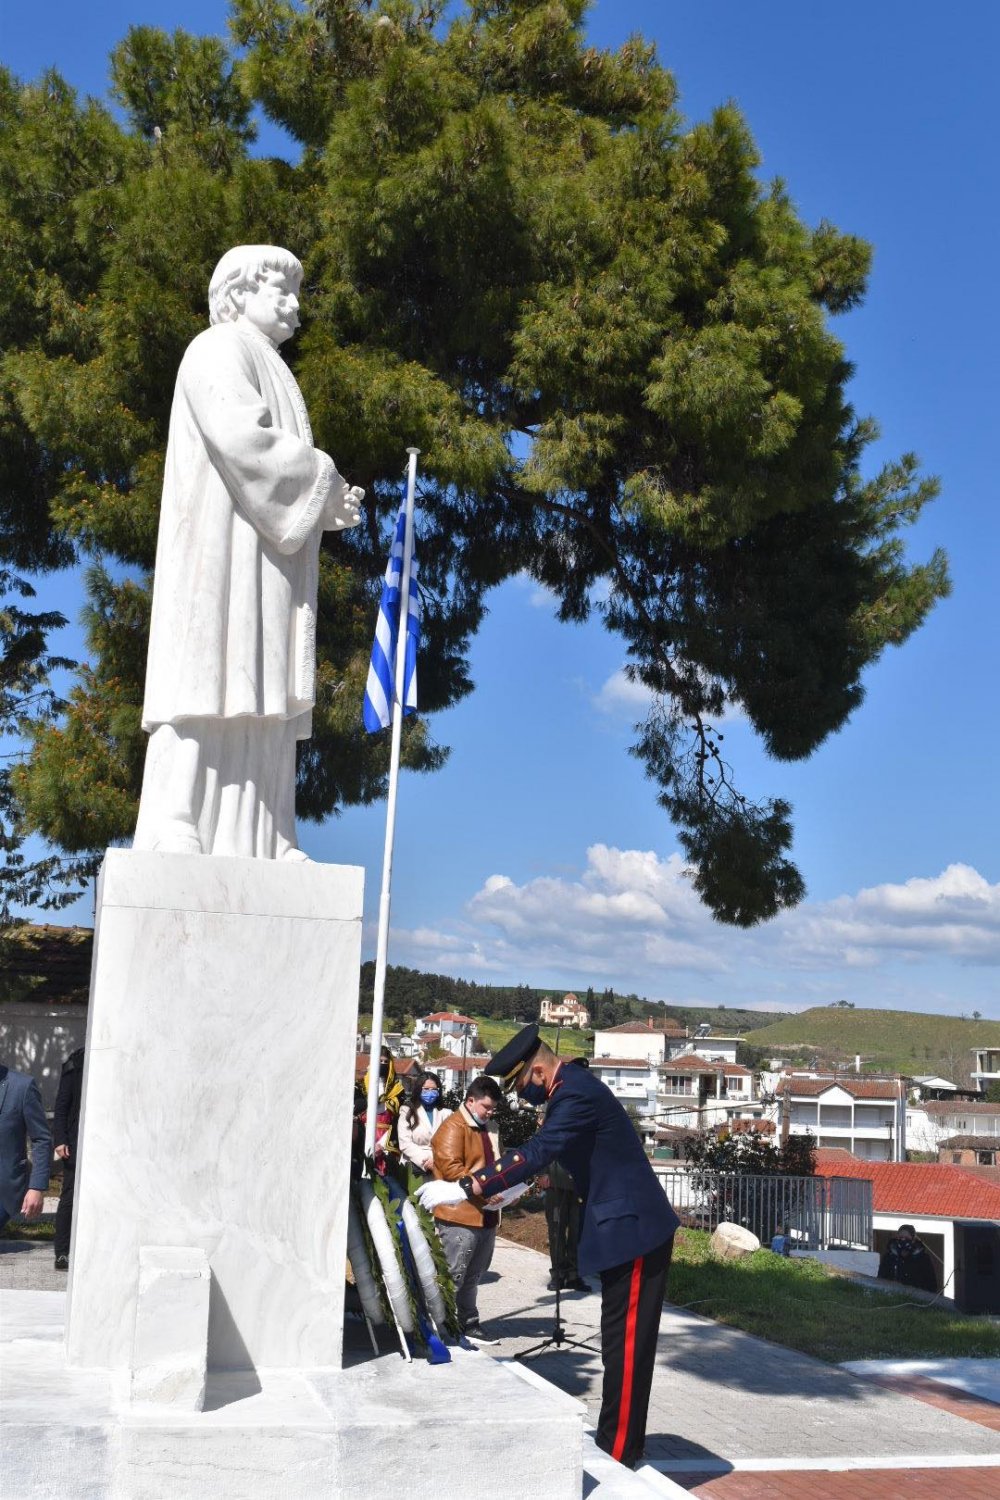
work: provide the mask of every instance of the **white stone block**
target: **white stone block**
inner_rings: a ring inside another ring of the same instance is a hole
[[[161,1402],[189,1411],[201,1411],[204,1401],[206,1373],[211,1275],[205,1250],[198,1248],[142,1246],[139,1253],[139,1276],[132,1358],[131,1400]]]
[[[710,1248],[713,1255],[722,1260],[739,1259],[749,1255],[762,1247],[758,1237],[744,1227],[737,1224],[723,1221],[719,1224],[712,1236],[710,1243]]]
[[[483,1353],[454,1350],[451,1364],[406,1363],[393,1352],[338,1371],[210,1374],[204,1410],[197,1412],[124,1400],[124,1379],[105,1371],[68,1369],[59,1335],[64,1294],[0,1292],[0,1366],[5,1384],[3,1422],[0,1426],[0,1493],[22,1500],[51,1500],[55,1494],[78,1500],[350,1500],[383,1500],[404,1475],[409,1491],[433,1493],[435,1500],[523,1500],[528,1493],[550,1500],[577,1500],[593,1486],[583,1484],[581,1404]]]
[[[209,1368],[330,1368],[341,1361],[347,1200],[364,872],[353,867],[109,850],[99,888],[76,1197],[67,1346],[71,1366],[126,1371],[130,1368],[141,1245],[193,1247],[204,1250],[211,1269]]]

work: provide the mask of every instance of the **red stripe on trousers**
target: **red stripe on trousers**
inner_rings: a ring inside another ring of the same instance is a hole
[[[620,1462],[626,1442],[630,1412],[634,1368],[635,1336],[644,1256],[635,1260],[631,1277],[625,1332],[622,1384],[622,1392],[618,1424],[611,1457]]]

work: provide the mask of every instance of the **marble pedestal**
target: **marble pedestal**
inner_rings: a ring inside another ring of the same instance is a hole
[[[205,1410],[193,1414],[129,1400],[126,1376],[109,1371],[68,1369],[62,1342],[63,1293],[0,1291],[0,1381],[3,1419],[0,1425],[0,1491],[14,1500],[233,1500],[381,1500],[402,1490],[433,1494],[436,1500],[522,1500],[527,1493],[551,1500],[578,1500],[594,1491],[594,1481],[583,1482],[583,1405],[527,1373],[494,1362],[487,1353],[454,1350],[451,1364],[405,1363],[395,1352],[348,1369],[210,1375]],[[633,1484],[636,1496],[650,1494],[635,1476],[599,1454],[616,1479]],[[616,1483],[594,1499],[620,1500],[625,1493]]]
[[[203,1249],[211,1271],[207,1364],[210,1370],[332,1369],[341,1363],[348,1176],[364,873],[352,867],[108,850],[99,885],[69,1291],[67,1358],[70,1367],[127,1372],[133,1355],[141,1246]]]

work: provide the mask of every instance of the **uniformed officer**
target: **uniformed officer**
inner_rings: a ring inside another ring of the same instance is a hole
[[[581,1275],[600,1274],[602,1289],[601,1341],[604,1370],[602,1404],[596,1437],[598,1445],[630,1469],[643,1454],[647,1412],[661,1311],[674,1234],[679,1221],[654,1174],[628,1115],[606,1085],[585,1069],[567,1066],[540,1040],[537,1024],[520,1031],[486,1066],[485,1071],[500,1078],[503,1088],[531,1104],[546,1106],[545,1122],[526,1144],[505,1152],[494,1164],[452,1184],[434,1184],[419,1193],[461,1189],[468,1197],[489,1197],[540,1172],[554,1157],[570,1172],[582,1200],[577,1262]]]

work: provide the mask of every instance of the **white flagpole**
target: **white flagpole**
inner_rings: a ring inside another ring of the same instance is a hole
[[[402,571],[399,614],[394,667],[394,690],[390,707],[392,736],[385,839],[380,900],[368,1078],[367,1117],[364,1149],[366,1157],[374,1158],[379,1091],[379,1066],[384,1020],[384,1002],[390,910],[390,896],[397,788],[402,729],[406,650],[409,614],[409,586],[413,541],[413,514],[418,448],[407,448],[408,460],[403,565]]]

